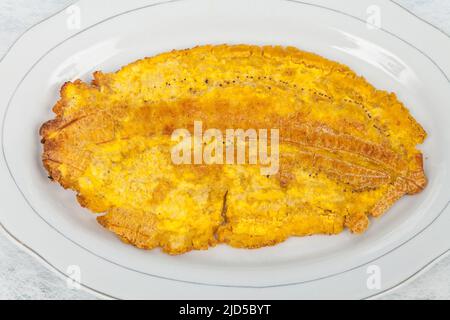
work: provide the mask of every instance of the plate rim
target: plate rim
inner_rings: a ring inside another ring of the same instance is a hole
[[[20,247],[25,248],[28,253],[39,258],[38,260],[51,270],[55,271],[66,279],[68,279],[67,275],[52,264],[36,251],[20,240],[11,232],[6,228],[0,218],[0,225],[3,232],[6,236]],[[431,261],[430,261],[415,273],[394,286],[379,292],[371,296],[363,297],[368,299],[378,297],[392,291],[416,277],[432,265],[450,253],[450,248]],[[11,46],[0,60],[0,65],[8,56],[10,52],[22,38],[23,36],[36,27],[60,14],[65,11],[70,7],[75,5],[79,5],[85,1],[78,1],[36,24],[23,33]],[[432,222],[415,234],[409,239],[384,254],[365,264],[363,266],[381,258],[398,249],[424,231],[446,211],[450,202],[447,202],[446,206],[444,207]],[[101,23],[114,18],[125,13],[125,11],[117,15],[112,15],[105,19],[101,20],[82,29],[78,32],[66,38],[51,49],[39,59],[36,63],[52,50],[61,44],[69,40],[73,37]],[[360,18],[347,13],[343,11],[337,10],[318,4],[319,0],[300,1],[292,0],[281,0],[284,1],[293,2],[302,4],[311,5],[334,11],[359,20],[364,21]],[[383,30],[415,48],[427,57],[442,73],[446,79],[450,81],[446,72],[430,57],[415,46],[390,31]],[[82,287],[95,295],[105,298],[117,298],[92,288],[81,282]],[[389,2],[395,4],[421,21],[428,24],[435,29],[445,35],[449,41],[450,37],[441,30],[412,13],[394,1],[389,0]],[[132,11],[148,7],[175,2],[179,2],[184,0],[171,0],[157,2],[141,7],[135,7]],[[194,283],[177,279],[165,279],[170,281],[187,282],[193,285],[212,286],[217,286],[213,284]],[[16,185],[24,198],[33,211],[36,211],[27,200],[18,186]],[[283,284],[279,286],[297,285],[301,283]],[[349,272],[355,268],[362,267],[358,266],[348,270],[342,271],[342,273]],[[243,287],[237,286],[230,287],[238,289]],[[339,274],[334,274],[326,277],[333,277]],[[7,164],[6,156],[3,153],[5,162]],[[2,136],[2,143],[3,141],[3,133]],[[7,114],[7,107],[5,114]]]

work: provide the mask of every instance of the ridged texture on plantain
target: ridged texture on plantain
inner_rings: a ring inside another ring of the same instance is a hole
[[[56,117],[42,126],[41,133],[44,149],[42,159],[50,177],[66,188],[75,190],[82,205],[97,213],[103,213],[98,219],[99,223],[116,234],[125,242],[147,249],[158,247],[173,255],[196,249],[205,249],[218,243],[226,243],[235,247],[254,248],[276,244],[291,236],[340,233],[345,227],[358,234],[367,228],[370,216],[380,216],[405,194],[415,194],[426,186],[421,153],[415,147],[425,139],[426,134],[395,95],[376,89],[344,65],[293,48],[221,45],[196,47],[188,50],[174,51],[138,61],[110,74],[95,72],[92,84],[77,81],[66,83],[61,90],[61,98],[54,107]],[[280,171],[274,176],[262,176],[258,165],[174,165],[171,160],[171,133],[178,128],[192,129],[194,121],[202,121],[205,128],[229,129],[280,129]]]

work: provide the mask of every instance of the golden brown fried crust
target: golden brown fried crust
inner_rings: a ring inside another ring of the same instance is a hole
[[[75,190],[81,205],[97,213],[105,213],[97,219],[101,225],[115,233],[124,241],[140,248],[150,249],[158,247],[171,254],[203,249],[223,242],[235,247],[254,248],[276,244],[292,236],[340,233],[346,227],[356,234],[367,230],[370,216],[379,217],[404,195],[419,193],[426,185],[422,153],[415,147],[424,141],[426,134],[395,95],[376,89],[346,66],[294,48],[220,45],[174,51],[137,61],[110,75],[95,71],[91,85],[78,80],[66,83],[61,89],[61,98],[53,108],[56,117],[42,125],[40,132],[44,149],[42,159],[49,176],[64,187]],[[260,175],[260,165],[175,165],[171,162],[172,132],[180,127],[192,130],[194,121],[202,121],[204,129],[280,129],[280,169],[277,175],[267,177]]]

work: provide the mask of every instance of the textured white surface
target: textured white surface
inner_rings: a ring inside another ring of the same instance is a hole
[[[67,288],[66,282],[44,267],[41,263],[18,248],[4,237],[0,235],[0,299],[95,299],[95,297],[85,292]],[[4,55],[15,39],[31,26],[52,14],[59,11],[74,2],[74,0],[0,0],[0,57]],[[450,257],[447,257],[418,278],[389,295],[385,296],[386,299],[450,299]],[[396,0],[396,2],[438,27],[450,35],[450,0]]]

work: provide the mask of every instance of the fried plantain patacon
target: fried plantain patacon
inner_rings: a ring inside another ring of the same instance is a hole
[[[145,249],[160,247],[169,254],[179,254],[195,249],[205,249],[222,242],[238,248],[255,248],[276,244],[290,237],[318,234],[338,234],[346,228],[355,233],[362,233],[368,226],[370,216],[379,217],[404,195],[419,193],[426,185],[421,152],[415,147],[424,141],[426,133],[394,94],[378,90],[346,66],[291,47],[220,45],[168,52],[132,63],[115,73],[96,72],[91,85],[78,80],[66,83],[61,90],[61,97],[52,110],[57,116],[43,125],[40,132],[44,149],[42,159],[50,177],[64,187],[75,191],[81,205],[98,214],[98,222],[126,242]],[[177,142],[171,135],[178,128],[193,130],[195,121],[201,121],[204,129],[213,128],[225,133],[227,129],[279,129],[279,169],[276,174],[261,175],[261,163],[175,164],[170,154]]]

